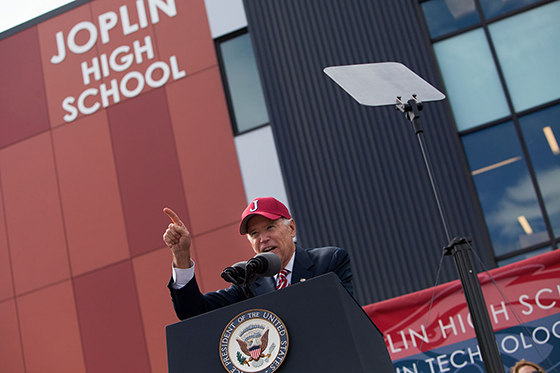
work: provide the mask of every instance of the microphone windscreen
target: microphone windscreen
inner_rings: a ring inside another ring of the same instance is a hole
[[[263,260],[267,263],[266,268],[262,268],[262,272],[260,271],[259,275],[266,277],[275,275],[280,271],[282,266],[280,257],[272,252],[262,253],[256,255],[255,257]]]
[[[243,278],[245,277],[247,261],[242,261],[232,265],[232,268],[237,272],[238,276],[239,276]]]

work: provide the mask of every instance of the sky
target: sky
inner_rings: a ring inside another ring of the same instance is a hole
[[[0,0],[0,32],[3,32],[18,25],[71,2],[75,0]]]

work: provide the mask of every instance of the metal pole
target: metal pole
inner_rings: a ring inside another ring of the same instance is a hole
[[[488,313],[478,277],[473,262],[468,238],[455,238],[451,240],[449,225],[443,207],[437,186],[433,176],[432,166],[427,152],[423,137],[423,130],[419,121],[422,105],[413,94],[413,99],[409,100],[406,104],[401,101],[400,97],[397,98],[397,109],[405,113],[406,117],[412,123],[420,145],[425,163],[430,179],[449,245],[444,248],[446,255],[453,255],[472,320],[476,335],[481,351],[482,358],[487,373],[503,373],[504,369],[497,343]]]
[[[447,255],[453,255],[460,277],[462,286],[470,313],[477,338],[481,351],[483,362],[488,373],[493,373],[504,372],[504,369],[491,323],[486,307],[486,305],[476,271],[472,260],[471,249],[469,244],[470,240],[466,238],[455,238],[445,249]]]

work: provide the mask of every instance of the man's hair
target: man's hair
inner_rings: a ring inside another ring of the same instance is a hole
[[[286,218],[280,218],[286,226],[289,226],[290,224],[293,220],[293,218],[290,219]],[[295,243],[296,241],[297,243],[297,241],[296,237],[293,237],[292,241]]]
[[[281,218],[285,225],[288,226],[289,226],[293,219],[283,218]]]

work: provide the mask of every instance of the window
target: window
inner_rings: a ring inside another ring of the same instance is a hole
[[[559,146],[560,142],[560,104],[525,116],[520,118],[521,127],[531,160],[533,166],[535,170],[537,181],[555,237],[560,238],[560,150]]]
[[[250,37],[245,29],[222,38],[216,41],[220,63],[232,121],[234,128],[234,133],[239,134],[260,127],[269,123],[269,119],[264,96]]]
[[[497,69],[483,31],[480,28],[434,44],[434,49],[444,80],[448,98],[453,111],[458,130],[465,130],[499,118],[505,117],[510,114],[503,87],[500,81]]]
[[[550,246],[545,248],[536,250],[521,254],[502,260],[498,261],[498,266],[503,266],[509,264],[535,256],[549,252],[553,249]]]
[[[558,63],[560,59],[560,48],[551,47],[558,44],[557,37],[560,33],[560,2],[554,2],[489,25],[489,30],[492,42],[495,47],[499,64],[503,72],[507,87],[510,93],[515,111],[519,112],[556,99],[560,98],[560,74],[558,70]]]
[[[531,4],[539,2],[539,0],[506,0],[508,1],[500,0],[479,0],[486,18],[490,18],[501,15],[506,13],[523,7]]]
[[[425,1],[421,4],[427,23],[431,37],[436,38],[442,35],[450,33],[464,28],[477,23],[480,21],[474,0],[462,0],[458,1],[442,0]]]
[[[531,181],[526,162],[512,121],[503,124],[470,134],[462,137],[463,143],[490,235],[496,256],[501,256],[517,250],[537,245],[549,239],[534,187]]]
[[[543,252],[557,249],[560,236],[560,152],[557,144],[560,133],[560,77],[557,66],[560,59],[560,50],[556,47],[556,35],[560,34],[560,1],[534,0],[419,0],[432,39],[434,50],[444,81],[446,93],[467,158],[498,264],[503,265]]]

